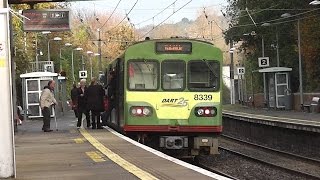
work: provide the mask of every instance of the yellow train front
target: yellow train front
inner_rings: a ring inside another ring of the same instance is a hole
[[[116,71],[116,107],[112,111],[110,118],[107,121],[110,126],[144,143],[148,142],[163,150],[179,152],[180,156],[193,156],[201,154],[218,154],[218,142],[217,138],[222,130],[221,99],[222,79],[221,80],[222,54],[221,50],[215,47],[210,43],[198,40],[182,39],[177,38],[175,39],[147,40],[135,44],[128,47],[124,54],[110,63],[107,72],[114,70]]]

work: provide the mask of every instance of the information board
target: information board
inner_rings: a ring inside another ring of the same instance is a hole
[[[27,10],[23,10],[22,14],[28,18],[30,19],[28,19],[24,18],[24,20],[23,27],[24,31],[69,31],[70,29],[70,11],[66,9],[58,9],[38,10],[31,9]]]

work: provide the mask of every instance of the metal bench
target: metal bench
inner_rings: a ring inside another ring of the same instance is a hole
[[[320,97],[313,97],[311,100],[311,102],[304,104],[303,105],[303,110],[307,110],[308,113],[312,112],[316,113],[319,112],[320,102]]]

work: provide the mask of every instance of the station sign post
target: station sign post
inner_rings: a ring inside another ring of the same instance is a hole
[[[79,79],[86,79],[87,77],[87,71],[79,71]]]

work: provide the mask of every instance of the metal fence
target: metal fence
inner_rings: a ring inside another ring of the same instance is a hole
[[[39,61],[37,65],[36,62],[32,62],[30,63],[31,65],[31,72],[50,72],[54,73],[54,66],[53,61]]]

